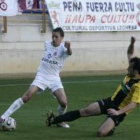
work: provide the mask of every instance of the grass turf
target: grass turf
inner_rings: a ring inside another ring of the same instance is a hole
[[[55,98],[53,98],[51,94],[47,91],[40,94],[36,94],[29,102],[20,108],[17,112],[12,115],[17,121],[17,129],[12,132],[7,132],[0,129],[0,140],[76,140],[74,139],[81,140],[96,140],[101,139],[118,140],[133,140],[131,139],[139,140],[140,138],[139,132],[140,118],[140,111],[139,107],[137,108],[131,113],[125,119],[116,130],[114,135],[110,137],[99,138],[96,136],[96,132],[101,123],[102,123],[107,116],[101,116],[85,118],[82,118],[69,123],[71,127],[70,129],[59,128],[55,126],[51,127],[47,127],[45,124],[46,114],[47,110],[52,110],[56,115],[56,108],[58,104]],[[114,91],[123,78],[123,76],[115,76],[95,76],[63,77],[62,80],[68,100],[68,111],[82,108],[97,100],[110,96]],[[4,112],[14,100],[22,96],[22,94],[26,91],[33,79],[7,79],[9,80],[3,79],[5,80],[0,80],[0,115]]]

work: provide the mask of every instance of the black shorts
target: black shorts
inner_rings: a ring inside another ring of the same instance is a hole
[[[99,104],[101,110],[101,114],[107,114],[107,110],[111,108],[116,109],[114,110],[119,110],[117,106],[112,102],[110,97],[108,98],[97,101]],[[118,115],[108,115],[108,117],[112,119],[114,122],[116,127],[117,126],[118,126],[120,122],[122,122],[125,116],[126,116],[125,112],[124,114]]]

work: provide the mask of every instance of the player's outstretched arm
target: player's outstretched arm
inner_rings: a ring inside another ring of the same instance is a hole
[[[137,105],[137,103],[132,102],[123,108],[119,110],[116,110],[111,108],[107,110],[107,113],[110,115],[120,115],[126,113],[126,112],[131,110],[135,108]]]
[[[130,44],[128,48],[127,53],[128,60],[129,62],[131,58],[132,59],[134,56],[133,57],[134,53],[134,44],[136,40],[134,37],[131,37],[130,42]]]

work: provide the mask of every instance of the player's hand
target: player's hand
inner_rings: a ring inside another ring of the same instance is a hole
[[[131,39],[131,43],[134,44],[136,40],[132,35]]]
[[[65,46],[66,48],[70,48],[70,42],[69,41],[65,41],[64,47]]]
[[[111,108],[107,110],[108,115],[119,115],[119,112],[116,110]]]

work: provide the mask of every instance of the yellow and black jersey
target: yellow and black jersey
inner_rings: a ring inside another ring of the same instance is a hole
[[[117,89],[111,98],[111,99],[119,109],[122,109],[123,108],[132,102],[134,102],[138,104],[140,103],[140,77],[139,79],[133,78],[128,77],[130,76],[126,76],[123,81],[123,83],[119,85]],[[130,111],[131,113],[131,110],[125,113],[128,114]]]

